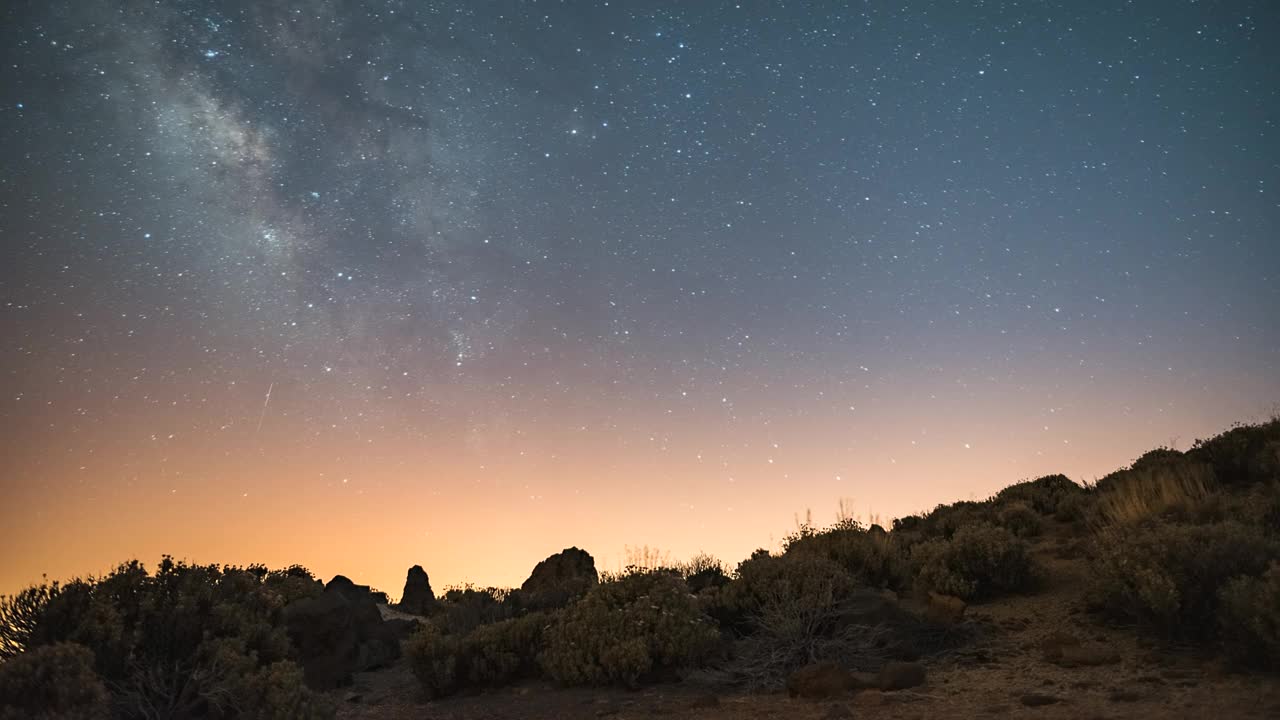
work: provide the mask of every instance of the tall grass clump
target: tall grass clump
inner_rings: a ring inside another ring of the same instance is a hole
[[[1218,488],[1212,465],[1180,455],[1162,457],[1159,461],[1137,464],[1132,468],[1115,473],[1099,481],[1092,520],[1096,527],[1137,523],[1150,518],[1170,514],[1180,518],[1190,519],[1209,506]]]

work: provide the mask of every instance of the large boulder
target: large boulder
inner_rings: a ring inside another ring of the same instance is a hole
[[[403,612],[418,615],[428,615],[437,608],[438,602],[432,590],[427,573],[420,565],[414,565],[408,571],[403,593],[398,609]]]
[[[336,576],[319,595],[295,601],[284,609],[284,623],[296,659],[303,669],[305,682],[313,689],[324,690],[348,684],[353,673],[388,665],[399,657],[402,628],[385,625],[375,599],[367,586],[356,585],[344,576]]]
[[[545,559],[536,565],[530,576],[520,587],[520,596],[524,605],[532,609],[546,609],[562,607],[575,598],[584,594],[599,582],[592,555],[576,547],[570,547]]]

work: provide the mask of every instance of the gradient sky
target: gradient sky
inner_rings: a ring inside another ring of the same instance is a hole
[[[885,520],[1052,472],[1091,481],[1156,445],[1178,446],[1274,411],[1280,396],[1280,3],[1258,2],[727,2],[16,0],[0,9],[0,593],[39,579],[102,571],[132,556],[153,565],[164,552],[202,562],[306,564],[326,578],[339,572],[398,594],[408,565],[423,563],[435,583],[518,584],[538,559],[574,544],[615,570],[626,546],[651,545],[681,558],[703,549],[735,563],[757,547],[774,547],[806,507],[828,522],[840,497]]]

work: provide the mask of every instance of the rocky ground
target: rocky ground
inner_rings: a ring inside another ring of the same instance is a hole
[[[979,642],[947,657],[925,660],[925,684],[899,691],[849,690],[818,698],[744,692],[696,681],[648,687],[634,692],[622,689],[561,689],[542,682],[430,702],[423,700],[405,661],[380,671],[358,675],[354,685],[333,692],[343,720],[476,720],[505,718],[590,719],[693,718],[789,718],[804,719],[873,718],[930,719],[999,717],[1034,718],[1280,718],[1280,679],[1272,675],[1231,673],[1218,661],[1184,649],[1164,647],[1145,640],[1134,630],[1103,625],[1083,610],[1086,564],[1067,528],[1055,528],[1038,541],[1035,552],[1049,573],[1042,592],[969,607],[965,621],[983,627]]]

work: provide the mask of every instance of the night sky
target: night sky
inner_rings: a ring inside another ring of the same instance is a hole
[[[577,544],[615,570],[627,546],[650,545],[682,558],[704,549],[734,564],[757,547],[774,547],[806,508],[827,523],[841,498],[882,521],[1056,471],[1091,481],[1156,445],[1177,445],[1271,413],[1280,397],[1280,3],[1175,0],[1019,2],[470,2],[18,0],[0,10],[0,593],[49,576],[100,572],[132,556],[153,564],[162,552],[203,562],[306,564],[324,577],[340,572],[398,594],[408,565],[423,563],[435,583],[518,584],[539,558]]]

